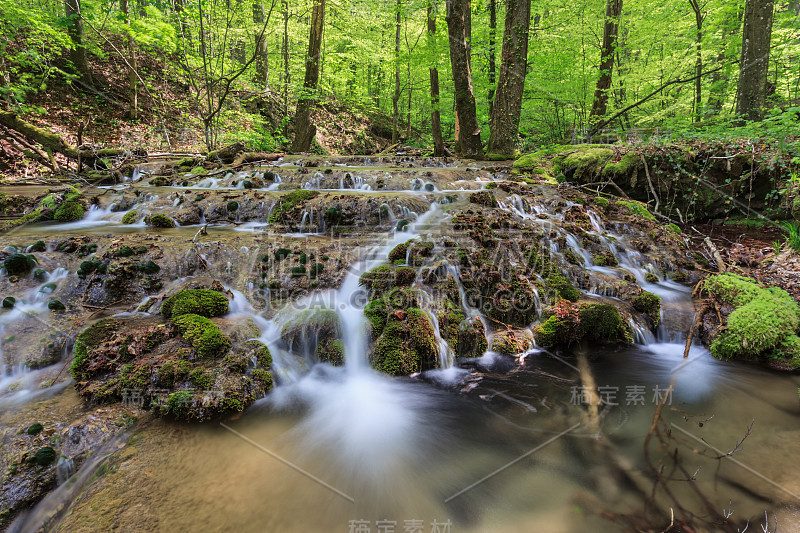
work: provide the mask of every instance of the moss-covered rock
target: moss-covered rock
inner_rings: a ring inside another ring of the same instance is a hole
[[[116,319],[108,318],[99,321],[85,329],[77,336],[74,346],[74,358],[70,368],[72,374],[75,380],[79,381],[87,378],[89,374],[88,359],[90,350],[98,347],[112,335],[119,327],[121,323]]]
[[[533,339],[529,330],[507,330],[496,333],[492,338],[491,351],[507,355],[517,355],[526,351],[531,347]]]
[[[596,343],[605,344],[633,344],[633,337],[628,325],[617,308],[609,304],[589,304],[579,306],[579,319],[581,336]]]
[[[647,220],[655,221],[656,217],[651,213],[649,211],[645,204],[636,201],[616,200],[615,205],[626,209],[629,213]]]
[[[469,202],[488,207],[493,208],[498,206],[497,200],[492,192],[484,190],[470,194],[469,198]]]
[[[394,273],[394,280],[393,284],[398,287],[407,286],[413,284],[416,277],[416,270],[411,267],[402,266],[396,269]]]
[[[635,310],[645,314],[651,319],[653,328],[657,327],[660,321],[661,301],[660,297],[652,293],[644,291],[632,299],[631,304]]]
[[[363,286],[377,294],[381,294],[390,289],[392,286],[394,279],[394,274],[390,265],[380,265],[362,274],[359,280],[359,284]]]
[[[157,214],[153,215],[149,218],[149,225],[154,227],[165,228],[175,228],[175,222],[169,217],[165,215]]]
[[[376,298],[378,299],[371,300],[365,307],[363,312],[370,324],[373,338],[380,336],[388,320],[391,309],[387,304],[385,299],[381,298]]]
[[[45,242],[42,240],[38,240],[30,245],[27,249],[28,252],[42,252],[46,251],[47,247]]]
[[[562,275],[554,273],[547,278],[547,285],[550,289],[554,290],[559,297],[572,302],[577,301],[580,296],[580,292]]]
[[[380,337],[375,344],[370,360],[373,367],[380,371],[393,376],[405,375],[433,368],[437,366],[438,349],[435,342],[433,327],[425,312],[417,308],[409,308],[402,320],[395,316],[386,325]]]
[[[137,222],[139,218],[139,210],[133,209],[124,214],[121,221],[124,224],[133,224]]]
[[[227,297],[221,293],[213,290],[203,289],[186,289],[179,292],[165,300],[162,305],[161,310],[162,315],[168,318],[172,318],[187,314],[194,314],[209,318],[214,317],[222,316],[228,313],[229,307],[229,303]]]
[[[73,201],[64,202],[55,212],[54,217],[55,221],[66,222],[80,220],[84,214],[84,207],[79,202]]]
[[[230,347],[230,339],[227,338],[212,321],[205,317],[195,314],[184,314],[173,319],[173,322],[180,332],[183,337],[194,347],[198,354],[203,359],[216,359],[224,356]]]
[[[31,271],[33,267],[37,264],[34,256],[18,253],[14,253],[3,260],[3,267],[9,276],[19,276],[24,275]]]
[[[710,351],[715,357],[723,359],[736,358],[751,359],[759,357],[781,345],[789,337],[796,335],[800,321],[800,309],[792,297],[786,292],[777,288],[763,288],[750,279],[732,274],[721,274],[707,277],[703,287],[717,299],[735,308],[727,317],[727,327],[718,334],[711,344]],[[793,344],[790,338],[789,347]],[[789,360],[792,356],[790,351]]]
[[[409,242],[397,244],[389,253],[387,259],[391,262],[398,260],[402,260],[405,262],[406,257],[409,244]]]

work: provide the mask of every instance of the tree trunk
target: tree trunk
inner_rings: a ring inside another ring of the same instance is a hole
[[[399,58],[400,54],[401,18],[401,0],[396,0],[396,21],[394,66],[395,80],[395,86],[392,101],[393,108],[392,139],[392,144],[396,144],[399,139],[399,114],[400,84]]]
[[[135,43],[130,33],[127,37],[129,52],[128,62],[130,66],[128,69],[129,87],[129,100],[130,108],[128,113],[130,119],[135,120],[138,118],[138,101],[137,76],[136,72],[137,64],[137,60],[135,48]],[[125,18],[125,23],[130,29],[131,21],[128,0],[120,0],[120,8]]]
[[[446,20],[448,26],[450,55],[453,78],[458,130],[456,142],[457,153],[462,156],[474,158],[481,158],[483,154],[479,126],[477,120],[476,106],[471,74],[470,57],[470,49],[466,31],[471,26],[470,21],[471,15],[468,8],[468,0],[446,0],[447,11]]]
[[[255,43],[256,55],[256,68],[257,82],[262,86],[265,93],[269,91],[269,62],[268,49],[266,35],[260,33],[260,27],[264,25],[265,13],[263,4],[257,3],[253,3],[252,7],[253,13],[253,21],[256,27]]]
[[[731,53],[728,47],[730,40],[729,36],[735,35],[739,30],[743,13],[741,9],[738,9],[734,12],[727,12],[723,21],[721,37],[721,48],[717,56],[716,64],[724,64]],[[725,70],[715,70],[711,75],[710,86],[708,100],[708,107],[710,112],[718,113],[722,109],[728,86],[729,76]]]
[[[511,156],[514,152],[517,139],[527,65],[530,12],[531,0],[506,0],[506,13],[500,71],[496,95],[490,118],[490,135],[488,149],[490,153]]]
[[[305,152],[309,150],[316,133],[316,128],[311,122],[311,110],[314,105],[319,76],[320,58],[324,22],[325,0],[314,0],[312,12],[308,54],[306,60],[306,69],[303,88],[303,92],[298,100],[295,118],[295,136],[291,152]]]
[[[72,47],[70,51],[70,56],[73,66],[80,77],[80,81],[89,86],[93,86],[93,79],[89,68],[84,41],[84,32],[80,0],[65,0],[65,12],[66,18],[70,19],[68,29],[68,33],[72,41]]]
[[[489,0],[489,10],[490,14],[489,29],[489,52],[488,75],[489,88],[488,92],[489,114],[492,115],[495,91],[496,73],[496,52],[495,48],[496,40],[496,0]]]
[[[434,148],[434,156],[440,157],[445,155],[445,149],[442,136],[439,103],[439,87],[438,70],[436,60],[435,36],[436,28],[433,0],[428,5],[427,15],[429,51],[434,58],[434,65],[429,69],[430,77],[431,111],[431,123]]]
[[[739,83],[737,93],[736,114],[748,120],[759,121],[763,118],[763,114],[766,101],[766,89],[774,4],[773,0],[747,0],[745,7]]]
[[[696,37],[696,51],[695,74],[697,78],[695,82],[695,97],[694,101],[695,113],[695,120],[700,120],[702,97],[702,71],[703,67],[702,58],[702,52],[703,26],[704,18],[698,0],[688,0],[694,12],[697,32]]]
[[[283,22],[284,26],[283,39],[282,55],[284,71],[283,78],[284,114],[288,115],[288,103],[290,82],[289,49],[289,42],[288,23],[289,17],[288,0],[282,0],[282,6]]]
[[[607,113],[608,91],[611,87],[614,58],[619,21],[622,10],[622,0],[607,0],[606,13],[603,36],[599,74],[593,101],[592,109],[590,113],[590,117],[602,117]]]

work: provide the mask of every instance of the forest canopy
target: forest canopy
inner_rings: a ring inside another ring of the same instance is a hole
[[[485,148],[504,156],[554,143],[576,142],[598,134],[625,132],[628,137],[663,132],[674,135],[730,135],[786,137],[797,131],[800,97],[800,3],[759,0],[582,0],[578,2],[498,0],[348,0],[196,1],[0,0],[0,99],[4,110],[42,119],[59,97],[52,88],[64,86],[81,98],[124,111],[126,120],[149,123],[155,135],[174,137],[179,129],[197,131],[196,144],[210,150],[235,139],[261,150],[286,150],[297,133],[314,126],[300,112],[330,101],[382,121],[392,142],[433,148],[439,123],[444,143],[454,143],[455,150],[482,157]],[[253,98],[268,102],[274,116],[268,121],[258,107],[244,103]],[[294,151],[312,150],[313,130],[307,142],[295,140]]]

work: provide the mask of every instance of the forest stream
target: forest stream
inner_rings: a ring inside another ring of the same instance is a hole
[[[686,234],[644,215],[633,203],[617,202],[564,185],[526,185],[509,179],[511,168],[502,163],[383,156],[355,157],[288,156],[275,162],[207,175],[188,173],[171,180],[159,179],[159,161],[140,165],[127,181],[82,190],[88,206],[78,221],[29,223],[9,231],[3,238],[4,257],[23,257],[0,274],[0,364],[0,422],[4,436],[0,465],[8,473],[1,485],[8,531],[433,531],[464,532],[671,530],[679,524],[694,531],[772,530],[800,532],[800,466],[790,458],[800,452],[798,375],[711,356],[707,328],[694,333],[685,358],[686,339],[696,319],[692,291],[705,273]],[[70,189],[8,187],[3,192],[69,204]]]

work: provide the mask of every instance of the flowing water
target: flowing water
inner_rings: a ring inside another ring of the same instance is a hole
[[[119,470],[92,485],[86,477],[99,463],[90,463],[73,476],[89,489],[56,491],[12,526],[11,531],[32,531],[49,519],[51,531],[95,531],[110,523],[125,531],[447,531],[451,532],[616,531],[629,528],[619,516],[640,514],[654,479],[642,449],[657,405],[672,383],[674,387],[661,415],[675,438],[664,450],[651,444],[651,455],[664,460],[663,451],[680,450],[681,463],[693,478],[677,470],[667,472],[669,491],[695,514],[705,513],[692,487],[698,487],[716,510],[734,508],[734,518],[752,519],[751,530],[767,511],[770,521],[777,517],[783,531],[800,531],[800,467],[790,458],[800,451],[800,411],[797,400],[798,376],[774,373],[755,367],[718,361],[697,344],[686,359],[679,325],[692,317],[689,290],[669,280],[645,282],[645,274],[656,270],[648,257],[633,250],[626,235],[608,228],[592,213],[590,233],[608,244],[620,266],[596,267],[578,238],[554,223],[560,216],[546,205],[511,197],[499,207],[559,233],[587,270],[618,279],[629,273],[646,289],[661,296],[670,315],[655,337],[646,327],[632,322],[637,345],[614,350],[584,345],[560,356],[533,347],[519,360],[490,352],[477,359],[456,363],[434,320],[441,368],[408,378],[390,378],[371,370],[366,359],[368,335],[362,310],[369,299],[359,283],[360,274],[382,263],[395,244],[445,228],[450,216],[433,201],[431,210],[417,217],[407,208],[400,215],[413,221],[405,229],[389,231],[378,244],[361,249],[338,290],[316,291],[279,309],[254,310],[243,292],[235,291],[230,314],[252,317],[272,353],[277,388],[235,420],[187,427],[160,420],[146,421],[116,461]],[[317,362],[310,353],[301,358],[280,340],[281,327],[297,313],[311,309],[334,310],[339,318],[346,362],[341,368]],[[572,355],[588,353],[594,381],[606,401],[599,415],[599,433],[586,424],[582,377]],[[82,221],[56,229],[71,232],[101,226],[107,232],[122,214],[97,208]],[[349,180],[338,176],[339,188],[373,194],[376,190],[354,171]],[[14,313],[44,313],[38,292],[32,291]],[[465,314],[492,329],[491,323],[462,296]],[[305,188],[324,189],[325,174],[314,174]],[[733,449],[736,463],[709,450],[702,440],[726,452]],[[607,285],[588,286],[590,296],[602,297]],[[620,469],[637,473],[638,483],[620,478]],[[195,186],[217,188],[224,180],[206,179]],[[20,318],[9,313],[0,316],[0,335],[6,322]],[[426,182],[420,178],[409,188],[427,193]],[[458,267],[446,263],[445,268],[457,281]],[[309,214],[304,224],[310,227],[320,214]],[[71,509],[52,518],[61,504]],[[52,273],[51,280],[63,280],[64,272]],[[737,446],[754,419],[751,434]],[[19,377],[6,367],[3,375]]]

